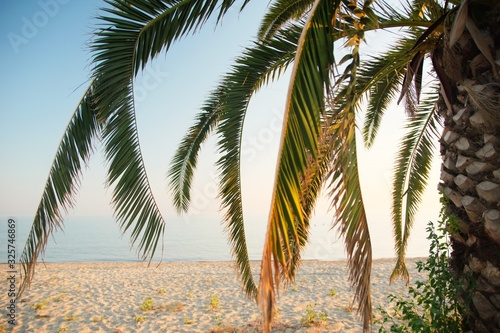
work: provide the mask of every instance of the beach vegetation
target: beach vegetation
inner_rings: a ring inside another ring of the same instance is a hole
[[[50,300],[43,300],[43,301],[36,303],[32,305],[32,308],[36,310],[41,310],[43,309],[48,305],[49,301]]]
[[[136,323],[140,323],[145,321],[146,320],[146,316],[136,315],[134,315],[134,320]]]
[[[166,294],[167,293],[166,289],[163,288],[158,290],[158,294]]]
[[[196,321],[192,316],[191,318],[187,316],[184,316],[184,324],[187,325],[192,325],[196,323]]]
[[[314,306],[312,304],[308,304],[306,307],[306,311],[305,315],[301,318],[301,325],[306,327],[323,325],[326,324],[327,320],[328,320],[328,316],[325,312],[317,311],[314,310]]]
[[[153,297],[148,297],[144,299],[140,307],[142,311],[146,312],[147,311],[153,310],[154,306],[154,302],[152,298]]]
[[[54,298],[54,301],[59,302],[61,301],[66,297],[67,293],[68,292],[64,291],[62,292],[57,296]]]
[[[57,331],[57,333],[63,333],[70,329],[72,327],[70,326],[64,326],[60,327]]]
[[[333,297],[337,296],[338,293],[336,289],[335,288],[331,288],[329,291],[329,295]]]
[[[426,274],[426,281],[418,281],[408,289],[408,295],[404,296],[389,294],[391,312],[387,311],[382,307],[378,307],[382,317],[375,322],[381,325],[378,331],[379,333],[400,332],[430,333],[449,332],[463,332],[463,315],[466,311],[464,303],[471,301],[470,289],[465,293],[467,298],[466,302],[461,302],[457,295],[466,288],[463,280],[458,280],[451,271],[449,266],[450,254],[449,236],[448,227],[452,227],[455,223],[452,217],[441,211],[441,219],[436,226],[430,221],[427,228],[430,245],[430,254],[426,261],[417,261],[417,270]]]
[[[215,312],[219,310],[221,303],[220,305],[219,297],[216,295],[212,295],[210,301],[210,307],[211,311]]]
[[[93,316],[91,320],[91,321],[95,323],[99,322],[103,322],[104,320],[104,316]]]
[[[213,319],[213,320],[219,328],[220,327],[223,325],[223,318],[222,314],[216,314]]]
[[[348,275],[353,288],[358,311],[362,316],[364,333],[372,328],[371,278],[372,248],[358,165],[358,140],[368,147],[373,145],[384,115],[394,102],[403,102],[407,117],[405,131],[395,161],[391,209],[397,261],[391,279],[402,278],[409,280],[405,259],[409,237],[428,182],[435,146],[439,143],[443,155],[440,188],[449,199],[447,210],[457,218],[459,226],[450,236],[454,251],[449,263],[457,277],[474,266],[473,276],[494,287],[496,279],[489,272],[499,269],[498,253],[500,248],[498,181],[499,79],[496,37],[499,33],[499,0],[401,0],[399,6],[384,1],[312,0],[308,1],[271,1],[255,39],[242,53],[210,93],[174,155],[168,174],[175,210],[186,214],[191,204],[192,185],[200,151],[211,134],[217,138],[219,197],[226,232],[245,293],[261,307],[264,333],[270,331],[278,286],[293,282],[300,263],[302,251],[308,242],[310,223],[320,193],[326,193],[335,217],[333,224],[344,241],[348,262]],[[69,123],[58,148],[20,260],[25,273],[19,291],[21,295],[34,276],[35,264],[44,251],[53,232],[63,226],[64,213],[74,207],[83,169],[88,163],[97,141],[102,143],[107,169],[106,183],[112,190],[112,204],[118,224],[123,231],[131,231],[131,240],[143,259],[153,258],[164,233],[166,224],[150,186],[139,142],[134,95],[134,80],[147,65],[179,40],[199,30],[208,22],[219,24],[235,8],[243,11],[251,1],[188,0],[184,1],[108,0],[91,41],[91,80]],[[265,86],[284,77],[290,80],[282,115],[283,119],[258,283],[252,274],[245,235],[241,173],[244,123],[253,97]],[[476,299],[468,304],[466,327],[474,331],[494,331],[499,329],[495,316],[498,294],[477,290]],[[395,38],[384,51],[363,53],[365,37],[377,31],[393,31]]]
[[[65,321],[76,321],[77,319],[78,318],[74,315],[70,313],[71,314],[66,314],[64,318]]]

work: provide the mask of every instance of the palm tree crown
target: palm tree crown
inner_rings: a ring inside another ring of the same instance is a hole
[[[434,145],[437,141],[441,116],[437,111],[436,100],[452,95],[440,62],[440,48],[445,31],[451,31],[452,39],[458,39],[465,28],[473,31],[474,27],[463,13],[467,1],[414,0],[406,2],[401,10],[383,1],[317,0],[302,1],[276,0],[271,3],[262,21],[256,40],[245,49],[208,97],[177,150],[168,173],[175,206],[179,212],[187,212],[191,197],[190,191],[199,153],[205,140],[216,133],[218,149],[219,194],[224,215],[223,219],[245,292],[262,307],[265,331],[271,323],[276,289],[293,281],[300,262],[301,252],[308,240],[309,222],[317,199],[322,189],[326,191],[334,213],[334,224],[344,239],[349,261],[349,274],[366,331],[371,329],[371,297],[370,293],[371,243],[359,180],[355,130],[360,113],[364,115],[362,130],[365,145],[372,146],[384,114],[393,100],[404,101],[408,119],[408,131],[401,143],[394,176],[392,217],[397,263],[391,278],[408,277],[404,260],[409,235],[428,178]],[[132,239],[139,242],[139,248],[144,257],[153,256],[165,224],[151,191],[142,159],[135,120],[133,79],[149,61],[169,49],[174,42],[198,30],[214,15],[217,22],[234,6],[244,9],[249,0],[186,0],[166,1],[110,0],[100,19],[101,24],[92,41],[93,63],[93,80],[74,114],[58,150],[22,259],[25,264],[25,283],[29,283],[34,273],[34,263],[46,245],[48,236],[62,221],[61,211],[71,208],[83,162],[87,162],[94,140],[100,138],[104,143],[108,168],[108,183],[114,185],[113,204],[118,221],[124,230],[132,228]],[[279,79],[287,69],[291,74],[284,112],[284,119],[258,286],[251,274],[245,236],[240,168],[243,126],[250,101],[257,91],[272,81]],[[398,29],[398,38],[386,51],[365,57],[361,55],[365,34],[390,29]],[[432,64],[434,83],[426,83],[429,89],[423,89],[423,69],[425,58]],[[342,48],[344,56],[339,59],[335,52]]]

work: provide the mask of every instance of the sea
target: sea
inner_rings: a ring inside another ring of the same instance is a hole
[[[140,257],[135,245],[131,244],[129,231],[123,232],[113,217],[70,217],[65,220],[63,229],[55,231],[47,244],[45,252],[41,258],[45,262],[130,262],[144,260]],[[152,261],[229,261],[233,259],[224,226],[217,219],[198,217],[187,220],[181,217],[167,220],[165,231]],[[310,229],[309,241],[302,254],[302,260],[342,260],[347,259],[343,241],[339,236],[336,230],[331,228],[331,224],[314,222]],[[33,220],[28,217],[11,217],[15,222],[15,230],[8,230],[8,218],[3,218],[0,222],[0,263],[5,263],[13,257],[8,255],[14,253],[16,264],[21,256]],[[251,221],[245,224],[249,257],[252,261],[261,259],[265,235],[265,221]],[[384,233],[371,233],[374,258],[389,258],[394,257],[392,237]],[[417,245],[411,246],[407,256],[416,257],[427,256],[428,247]],[[12,233],[16,237],[8,238]],[[7,242],[11,238],[15,241]]]

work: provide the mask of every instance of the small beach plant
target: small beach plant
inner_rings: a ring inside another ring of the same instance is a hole
[[[219,297],[216,295],[212,295],[210,303],[210,308],[213,312],[217,311],[220,307]]]
[[[78,318],[76,316],[70,313],[70,314],[65,315],[65,316],[64,320],[67,321],[74,321]]]
[[[54,298],[54,301],[58,302],[63,300],[67,294],[66,290],[65,292],[64,290],[61,294]]]
[[[318,326],[323,324],[326,323],[328,316],[326,313],[320,311],[318,312],[315,311],[312,304],[308,304],[306,308],[306,314],[301,318],[301,322],[302,326],[308,327],[313,326]]]
[[[138,323],[142,322],[146,320],[146,317],[144,316],[135,315],[134,317],[134,321],[137,323]]]
[[[36,310],[40,310],[44,309],[47,305],[49,301],[48,300],[44,300],[38,303],[33,304],[32,307],[32,308]]]
[[[104,321],[104,317],[102,316],[93,316],[91,320],[93,320],[91,321],[95,323],[99,322],[103,322]]]
[[[408,290],[408,297],[396,296],[392,294],[389,297],[390,303],[395,305],[394,312],[390,313],[379,306],[383,318],[375,322],[381,325],[378,333],[399,332],[420,332],[425,333],[452,332],[462,332],[462,315],[465,311],[457,296],[460,288],[463,288],[464,284],[456,279],[449,268],[449,255],[448,230],[455,228],[456,222],[441,210],[441,219],[436,227],[429,221],[427,229],[428,235],[427,239],[430,240],[430,254],[425,262],[417,262],[417,271],[427,273],[427,281],[417,281],[415,286],[410,286]]]
[[[152,298],[151,297],[147,297],[143,302],[141,305],[141,310],[145,312],[153,309],[154,303]]]

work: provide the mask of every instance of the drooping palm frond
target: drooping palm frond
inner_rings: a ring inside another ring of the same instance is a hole
[[[115,210],[115,215],[124,231],[132,227],[131,239],[133,244],[139,240],[138,249],[142,257],[153,257],[159,240],[164,231],[165,223],[151,190],[142,158],[136,124],[133,88],[133,80],[141,68],[162,51],[168,50],[172,43],[191,32],[197,31],[218,8],[218,21],[234,2],[234,0],[212,1],[189,0],[166,2],[157,1],[149,2],[134,0],[107,1],[110,7],[102,9],[106,14],[99,17],[102,25],[95,35],[92,46],[94,67],[93,74],[97,79],[95,98],[99,119],[104,124],[103,137],[108,165],[108,185],[114,185],[112,202]]]
[[[222,80],[217,89],[213,91],[204,106],[202,112],[198,115],[196,124],[189,130],[176,153],[169,172],[176,205],[179,210],[187,210],[189,203],[189,195],[193,171],[196,166],[196,159],[202,143],[212,129],[216,127],[219,138],[218,142],[219,152],[221,156],[217,163],[220,173],[220,195],[222,208],[225,212],[224,220],[228,233],[233,255],[236,259],[243,282],[243,286],[247,295],[255,299],[257,290],[251,274],[244,230],[240,169],[242,133],[244,120],[250,99],[257,90],[268,82],[277,79],[281,75],[293,58],[300,32],[296,25],[285,31],[282,31],[267,43],[256,42],[251,48],[247,48],[236,61],[231,70]]]
[[[259,39],[263,41],[268,40],[273,37],[275,33],[283,28],[283,26],[291,22],[300,20],[311,6],[313,2],[310,0],[279,0],[272,3],[272,4],[266,13],[262,21],[257,35]]]
[[[300,255],[300,249],[304,246],[307,227],[301,204],[301,182],[310,157],[314,158],[318,148],[318,140],[320,132],[320,119],[324,109],[325,94],[330,87],[330,72],[334,63],[333,41],[331,37],[332,25],[340,1],[319,0],[314,3],[298,44],[285,111],[282,136],[278,158],[276,176],[263,255],[259,286],[258,302],[262,310],[264,331],[269,332],[274,305],[275,288],[279,288],[280,280],[293,281],[294,277],[289,263],[290,259]]]
[[[433,155],[434,143],[439,138],[438,131],[440,127],[439,118],[435,110],[435,102],[438,97],[438,90],[436,86],[419,105],[415,117],[409,119],[407,126],[408,131],[401,142],[396,162],[392,194],[392,212],[395,240],[395,248],[398,259],[396,266],[391,276],[391,281],[398,277],[402,277],[408,281],[409,277],[404,261],[409,235],[428,180]]]
[[[50,235],[56,230],[62,228],[64,213],[73,207],[82,175],[82,168],[88,161],[93,149],[94,142],[98,137],[100,129],[94,110],[94,104],[92,98],[93,88],[92,83],[85,93],[74,113],[65,131],[56,153],[33,223],[20,259],[23,271],[19,292],[20,296],[30,284],[35,271],[35,267],[37,260],[44,252]]]
[[[103,132],[103,138],[105,146],[105,156],[108,163],[107,186],[114,185],[112,200],[116,218],[124,232],[133,226],[131,234],[131,241],[134,245],[139,240],[138,251],[143,259],[148,257],[152,258],[155,253],[158,243],[164,231],[165,223],[151,190],[144,165],[140,148],[135,115],[131,106],[133,99],[124,97],[116,109],[118,111],[108,117]]]
[[[363,316],[363,332],[371,331],[372,312],[370,282],[372,259],[372,250],[367,218],[363,202],[359,178],[357,159],[355,128],[355,111],[348,107],[336,116],[337,121],[332,124],[332,136],[335,138],[332,143],[332,150],[330,171],[328,183],[329,197],[335,212],[335,224],[344,240],[348,258],[349,280],[355,291],[355,297],[359,304],[358,312]]]
[[[349,280],[355,291],[355,298],[359,304],[358,312],[363,318],[363,332],[370,332],[372,324],[372,312],[370,282],[372,252],[370,236],[359,179],[355,130],[356,126],[356,113],[361,110],[359,96],[363,94],[358,89],[358,68],[360,64],[359,51],[359,40],[351,49],[350,57],[344,58],[350,60],[344,72],[336,83],[329,99],[326,117],[330,137],[329,156],[329,170],[327,181],[331,205],[335,212],[335,218],[334,227],[338,228],[344,240],[348,260]]]
[[[232,72],[224,78],[222,85],[225,92],[220,101],[221,107],[220,123],[216,130],[219,135],[218,149],[221,156],[217,163],[220,174],[220,194],[222,208],[225,212],[224,218],[233,254],[236,258],[244,284],[245,293],[255,300],[257,296],[257,289],[254,283],[249,264],[245,237],[243,215],[243,205],[241,191],[241,177],[240,173],[241,153],[241,146],[244,120],[251,97],[263,84],[271,79],[277,79],[293,59],[300,34],[299,30],[295,28],[280,34],[266,43],[258,43],[253,48],[245,50],[242,56],[238,58]]]
[[[369,148],[373,144],[379,129],[383,116],[389,107],[390,103],[395,99],[399,91],[404,73],[406,72],[407,64],[411,56],[407,51],[412,47],[414,42],[411,37],[402,39],[387,52],[379,56],[374,56],[362,63],[359,68],[356,91],[360,96],[368,95],[368,103],[363,128],[363,136],[365,145]]]
[[[173,203],[178,213],[182,214],[188,211],[191,198],[191,187],[194,171],[196,169],[198,153],[201,149],[202,145],[217,125],[220,117],[219,112],[219,100],[222,93],[219,89],[218,91],[212,93],[212,97],[202,108],[202,112],[198,113],[195,120],[195,124],[191,126],[179,145],[171,162],[167,176],[169,180],[169,186],[173,193]]]
[[[135,75],[153,58],[163,51],[167,51],[174,42],[190,33],[196,32],[213,14],[216,8],[220,5],[218,21],[232,4],[235,0],[219,0],[205,1],[201,0],[163,1],[148,2],[137,0],[116,0],[106,2],[111,6],[102,10],[108,15],[102,15],[97,18],[102,22],[92,41],[93,61],[94,66],[93,71],[94,77],[99,78],[99,84],[96,90],[96,99],[100,115],[105,121],[110,114],[117,111],[114,103],[119,103],[124,98],[133,98],[130,93]],[[123,103],[133,108],[133,103]]]

